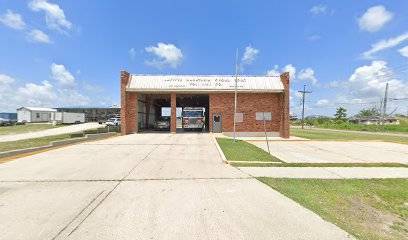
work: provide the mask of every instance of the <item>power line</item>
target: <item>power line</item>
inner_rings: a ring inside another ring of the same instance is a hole
[[[389,83],[386,83],[385,93],[384,98],[383,107],[382,111],[383,109],[381,120],[382,126],[382,130],[384,130],[384,119],[386,112],[387,103],[388,97],[388,91]]]
[[[306,93],[312,93],[312,91],[306,91],[306,85],[304,85],[303,91],[298,91],[298,92],[302,93],[302,106],[303,104],[302,109],[302,129],[304,129],[304,115],[305,97]]]

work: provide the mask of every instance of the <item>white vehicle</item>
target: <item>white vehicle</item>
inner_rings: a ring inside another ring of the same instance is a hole
[[[75,124],[84,123],[85,121],[85,113],[81,113],[63,112],[56,112],[55,115],[55,121],[60,124]]]
[[[106,122],[105,124],[108,126],[121,125],[121,119],[119,118],[109,118]]]
[[[205,127],[205,108],[201,107],[185,107],[183,110],[182,114],[183,122],[182,120],[183,128],[186,129],[204,129]]]

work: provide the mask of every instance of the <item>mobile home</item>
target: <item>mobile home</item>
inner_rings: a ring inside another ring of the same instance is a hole
[[[27,107],[26,107],[22,107],[18,109],[17,110],[17,121],[20,122],[35,123],[46,122],[50,122],[55,119],[54,118],[54,114],[58,111],[57,110],[50,108]]]

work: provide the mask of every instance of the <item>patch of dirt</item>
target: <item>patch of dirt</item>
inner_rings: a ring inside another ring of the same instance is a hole
[[[368,202],[358,198],[353,198],[351,199],[344,199],[348,204],[344,206],[345,208],[345,213],[352,223],[353,222],[369,232],[375,233],[381,237],[381,239],[408,239],[408,221],[395,214],[380,210],[372,206]],[[376,202],[384,205],[388,205],[387,203],[377,196],[373,196],[373,200]]]

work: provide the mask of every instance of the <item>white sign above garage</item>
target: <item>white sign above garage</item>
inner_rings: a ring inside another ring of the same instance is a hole
[[[205,76],[183,75],[132,75],[126,89],[127,91],[148,92],[233,92],[235,89],[235,76]],[[239,76],[237,83],[237,91],[242,92],[284,92],[284,87],[279,76]]]

